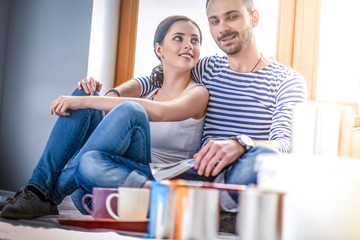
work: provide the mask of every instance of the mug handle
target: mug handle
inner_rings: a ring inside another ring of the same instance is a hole
[[[88,207],[85,201],[87,200],[85,199],[91,198],[94,196],[91,194],[85,194],[82,199],[82,204],[85,210],[91,215],[93,215],[94,212]]]
[[[119,198],[119,194],[117,193],[112,193],[111,195],[110,193],[106,199],[106,208],[110,216],[116,220],[120,220],[120,217],[115,214],[112,210],[111,203],[112,198],[116,197]],[[119,206],[118,207],[119,209]]]

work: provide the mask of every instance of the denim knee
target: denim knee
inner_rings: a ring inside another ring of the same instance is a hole
[[[257,173],[256,173],[254,168],[256,160],[260,155],[266,154],[281,154],[278,150],[273,147],[266,145],[260,145],[250,150],[228,168],[226,172],[226,179],[230,180],[231,183],[236,184],[243,184],[247,185],[252,183],[256,184]]]
[[[274,155],[275,154],[281,154],[278,150],[273,147],[266,145],[261,145],[252,149],[236,162],[231,165],[227,170],[225,176],[225,183],[236,184],[246,185],[253,184],[257,184],[257,172],[255,168],[256,159],[261,155],[266,154]],[[238,198],[238,194],[230,193],[230,195],[236,202]]]
[[[99,152],[97,151],[89,151],[82,155],[76,170],[75,173],[75,180],[78,186],[79,186],[87,192],[92,192],[93,183],[92,185],[91,180],[92,179],[96,179],[100,177],[102,175],[100,171],[99,172],[96,166],[97,158],[99,154]]]
[[[280,154],[280,152],[278,150],[271,146],[267,145],[261,145],[259,146],[258,146],[254,148],[253,149],[255,153],[262,154]]]
[[[126,101],[128,102],[124,102],[115,107],[112,111],[113,114],[119,114],[130,117],[130,116],[135,118],[136,119],[140,119],[144,117],[145,117],[148,122],[147,114],[144,108],[139,103],[131,101]]]
[[[71,95],[74,96],[88,96],[88,94],[85,94],[87,93],[83,90],[84,89],[80,90],[77,88],[76,88]],[[100,95],[98,91],[94,91],[94,96],[98,96]]]

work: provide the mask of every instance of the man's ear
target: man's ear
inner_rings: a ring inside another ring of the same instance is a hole
[[[259,19],[259,14],[257,10],[253,10],[252,15],[252,26],[255,27],[258,25]]]
[[[161,44],[157,43],[156,42],[154,48],[156,53],[159,58],[162,58],[163,57],[162,52],[162,48]]]

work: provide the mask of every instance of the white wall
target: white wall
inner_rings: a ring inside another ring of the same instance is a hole
[[[87,77],[91,76],[103,83],[103,87],[101,91],[102,95],[109,89],[113,87],[115,73],[116,55],[118,32],[119,17],[120,9],[120,0],[94,0],[93,4],[91,28],[90,45]]]

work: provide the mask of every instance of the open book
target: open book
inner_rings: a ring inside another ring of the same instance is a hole
[[[151,169],[152,174],[155,180],[159,180],[170,179],[175,177],[183,173],[194,166],[194,159],[187,159],[178,162],[170,163],[149,163],[149,165]]]

